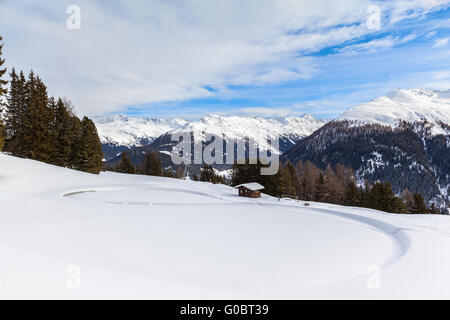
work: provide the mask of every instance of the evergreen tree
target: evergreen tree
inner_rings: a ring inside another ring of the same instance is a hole
[[[81,135],[80,139],[82,148],[81,153],[81,158],[79,161],[77,169],[83,171],[96,174],[100,172],[102,166],[103,154],[100,141],[95,124],[88,117],[83,117],[83,119],[81,122]]]
[[[27,130],[27,126],[29,119],[28,109],[25,102],[26,94],[26,80],[22,71],[18,76],[14,68],[10,74],[11,81],[10,82],[10,89],[7,96],[7,111],[5,115],[6,135],[6,150],[15,156],[26,157],[25,150],[28,148],[25,145],[24,137]]]
[[[295,168],[288,160],[285,165],[282,168],[282,176],[283,190],[283,194],[288,197],[295,198],[296,198],[297,184],[297,178]]]
[[[25,133],[25,141],[27,148],[25,156],[28,158],[46,162],[50,162],[51,150],[51,139],[50,126],[52,119],[52,113],[48,105],[48,100],[47,89],[45,85],[39,77],[34,75],[34,71],[31,71],[28,78],[27,85],[26,103],[29,109],[29,119],[30,125],[28,129]]]
[[[423,198],[419,193],[416,193],[413,195],[414,203],[411,209],[411,213],[416,214],[424,214],[428,212],[425,202]]]
[[[239,164],[235,163],[232,168],[233,172],[232,173],[232,184],[235,185],[243,184],[251,182],[257,182],[263,184],[263,180],[260,175],[260,171],[262,166],[258,161],[256,164],[250,164],[247,159],[244,164]]]
[[[319,178],[317,179],[316,186],[315,201],[322,202],[326,202],[328,198],[327,193],[327,189],[325,183],[325,179],[323,174],[322,171],[319,175]]]
[[[5,125],[3,121],[3,108],[4,104],[3,97],[6,96],[7,91],[5,87],[7,85],[7,81],[3,79],[3,77],[6,72],[6,68],[1,69],[5,61],[2,57],[2,53],[3,45],[1,42],[4,39],[0,36],[0,151],[2,151],[4,146],[5,140],[6,131],[5,129]]]
[[[136,169],[134,165],[126,152],[127,151],[123,151],[121,155],[121,161],[117,168],[117,171],[123,173],[130,174],[134,174],[136,173]]]
[[[215,184],[222,183],[220,184],[225,184],[225,182],[224,178],[216,174],[215,171],[212,166],[206,164],[201,168],[201,172],[199,180],[201,181],[214,183]]]
[[[361,192],[354,181],[350,181],[348,185],[346,190],[345,201],[345,205],[350,206],[361,206],[361,202],[362,198]]]
[[[160,158],[155,151],[151,151],[145,155],[142,166],[142,170],[143,174],[148,175],[157,176],[161,176],[163,175],[163,171]]]
[[[71,148],[69,160],[69,167],[75,169],[76,169],[82,165],[83,153],[83,143],[81,137],[81,121],[78,117],[74,116],[70,118],[69,135],[69,139],[71,144]]]
[[[54,107],[55,108],[54,112],[53,133],[53,142],[54,150],[52,158],[52,162],[56,165],[66,167],[70,167],[71,163],[70,158],[73,144],[71,132],[72,120],[72,116],[71,112],[67,107],[63,100],[59,98]],[[51,100],[50,105],[54,103],[52,98]]]
[[[202,167],[200,177],[200,181],[207,182],[215,183],[215,173],[213,168],[211,167],[213,166],[207,165],[206,164]]]
[[[376,182],[367,194],[364,205],[366,207],[387,212],[396,213],[402,213],[406,212],[406,208],[403,202],[400,198],[396,197],[391,186],[389,182],[384,183]]]

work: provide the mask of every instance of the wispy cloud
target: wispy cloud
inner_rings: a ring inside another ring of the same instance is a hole
[[[433,47],[434,48],[439,48],[447,45],[449,41],[449,38],[440,38],[442,39],[437,39],[434,44]]]
[[[394,47],[394,46],[403,44],[413,40],[416,38],[416,34],[411,34],[404,37],[397,37],[387,36],[383,38],[377,39],[353,45],[346,46],[338,51],[339,53],[346,54],[354,54],[365,53],[372,54],[382,50],[388,49]]]

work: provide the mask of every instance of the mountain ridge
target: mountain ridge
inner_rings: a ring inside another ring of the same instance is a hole
[[[104,150],[107,161],[121,151],[134,147],[141,147],[152,144],[158,137],[175,132],[193,132],[195,136],[200,136],[203,140],[208,133],[236,140],[247,138],[252,138],[260,145],[264,144],[264,139],[271,135],[279,136],[287,146],[291,146],[326,123],[308,114],[301,116],[275,117],[258,117],[224,116],[211,114],[194,121],[190,121],[178,118],[170,120],[162,119],[151,119],[143,117],[133,117],[122,115],[103,116],[94,118]]]
[[[372,101],[358,105],[349,109],[335,120],[340,121],[345,120],[352,121],[354,125],[363,124],[378,124],[396,127],[401,120],[412,123],[425,121],[432,125],[430,133],[434,135],[447,133],[445,129],[440,124],[440,122],[450,124],[450,90],[443,91],[424,89],[410,89],[408,90],[397,90],[389,92],[387,95],[373,99]]]

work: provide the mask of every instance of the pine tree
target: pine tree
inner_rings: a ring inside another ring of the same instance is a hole
[[[102,164],[103,156],[100,140],[98,136],[97,130],[95,125],[92,120],[84,116],[81,122],[81,135],[80,139],[82,147],[81,154],[82,155],[79,163],[77,169],[83,171],[96,174],[100,172]],[[134,173],[135,173],[135,169],[133,164]]]
[[[2,69],[2,65],[3,65],[5,61],[2,57],[2,53],[3,45],[1,42],[3,39],[0,35],[0,151],[2,151],[4,147],[6,131],[5,129],[5,125],[3,121],[3,108],[4,104],[3,97],[6,96],[7,91],[5,87],[6,86],[8,82],[7,81],[3,79],[3,77],[6,72],[6,68]]]
[[[53,131],[53,141],[54,151],[52,157],[52,163],[59,166],[67,167],[71,166],[70,158],[73,144],[72,139],[71,131],[72,121],[72,116],[71,112],[67,107],[63,100],[59,98],[56,103],[54,112]],[[52,99],[49,105],[52,105]]]
[[[406,211],[406,207],[401,198],[397,197],[394,192],[390,183],[389,182],[385,182],[384,187],[384,192],[386,204],[385,211],[393,213],[405,213]]]
[[[70,120],[69,139],[71,143],[71,150],[69,158],[69,167],[75,169],[82,165],[83,153],[83,144],[81,134],[81,121],[78,117],[74,116]]]
[[[26,103],[26,97],[27,91],[26,81],[23,71],[18,76],[13,68],[10,74],[11,79],[10,84],[10,89],[7,96],[7,111],[5,116],[6,128],[6,150],[15,156],[26,157],[28,147],[25,141],[25,137],[29,128],[29,119],[30,121],[28,105]]]
[[[414,204],[412,208],[411,209],[411,213],[418,214],[424,214],[428,212],[425,202],[423,198],[419,193],[415,193],[413,196],[414,202]]]
[[[211,167],[213,166],[207,165],[206,164],[202,167],[200,177],[200,181],[214,183],[215,181],[215,173],[213,168]]]
[[[346,191],[345,201],[345,205],[350,206],[361,206],[362,195],[355,182],[351,181],[348,185]]]
[[[40,111],[40,95],[38,91],[40,88],[39,81],[32,70],[31,70],[28,76],[26,84],[25,106],[27,107],[26,113],[21,113],[21,118],[25,120],[26,124],[23,129],[23,135],[21,143],[23,143],[23,156],[30,159],[41,160],[39,157],[38,151],[41,144],[40,138],[43,133],[38,132],[41,126]]]
[[[147,175],[158,176],[162,176],[163,172],[160,158],[155,151],[151,151],[145,155],[142,166],[142,170],[143,174]]]
[[[282,176],[283,190],[283,194],[288,197],[294,198],[296,197],[297,183],[297,178],[295,168],[288,160],[285,165],[282,168]]]
[[[389,182],[384,183],[376,182],[367,194],[365,200],[364,207],[370,208],[387,212],[396,213],[402,213],[406,212],[406,208],[403,202],[400,198],[396,197]]]
[[[117,169],[118,172],[129,174],[134,174],[136,173],[136,169],[134,165],[128,155],[126,151],[123,151],[121,155],[121,161],[118,166]]]
[[[318,202],[326,202],[327,200],[327,192],[325,183],[325,179],[323,174],[322,171],[319,175],[319,177],[316,183],[316,189],[315,198],[314,200]]]

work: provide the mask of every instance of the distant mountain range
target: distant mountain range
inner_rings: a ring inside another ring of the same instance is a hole
[[[310,115],[274,118],[228,116],[210,115],[195,121],[191,121],[180,119],[151,119],[140,117],[130,117],[122,115],[111,115],[113,116],[98,117],[94,118],[103,147],[106,161],[113,160],[121,151],[137,147],[142,147],[150,145],[159,137],[175,132],[189,132],[204,138],[206,134],[213,134],[235,140],[250,138],[254,140],[259,144],[263,144],[263,140],[269,135],[276,135],[280,137],[280,151],[284,152],[303,138],[309,135],[322,126],[324,122],[317,119]]]

